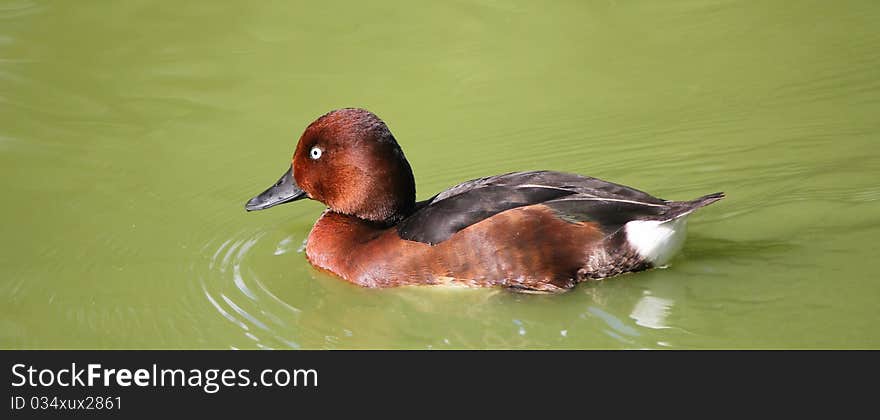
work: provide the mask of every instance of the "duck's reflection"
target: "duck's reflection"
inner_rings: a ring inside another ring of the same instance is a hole
[[[637,325],[654,329],[665,329],[670,327],[665,323],[674,303],[674,300],[654,296],[646,290],[640,300],[638,300],[630,314],[630,318],[634,319]]]

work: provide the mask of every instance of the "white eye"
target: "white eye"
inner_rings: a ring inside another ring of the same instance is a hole
[[[314,160],[315,160],[319,159],[322,155],[322,149],[321,149],[317,146],[313,146],[310,151],[310,158]]]

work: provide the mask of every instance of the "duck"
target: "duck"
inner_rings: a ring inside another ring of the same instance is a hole
[[[299,139],[288,170],[271,187],[247,201],[245,208],[249,213],[308,198],[322,203],[327,207],[314,224],[306,240],[305,255],[311,266],[359,286],[373,288],[424,286],[496,287],[523,293],[557,293],[569,291],[580,283],[665,266],[684,244],[688,215],[725,197],[721,191],[688,201],[668,201],[627,186],[576,174],[544,170],[504,173],[463,182],[422,201],[416,201],[416,184],[410,164],[385,122],[372,112],[359,108],[344,108],[328,112],[309,124]]]

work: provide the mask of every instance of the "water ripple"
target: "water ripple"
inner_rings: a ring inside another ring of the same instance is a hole
[[[291,320],[295,320],[302,311],[291,304],[282,300],[261,281],[249,264],[255,248],[266,236],[266,232],[241,232],[234,237],[219,241],[215,250],[210,244],[203,247],[203,252],[210,256],[202,268],[192,268],[197,272],[200,286],[204,296],[219,315],[240,328],[242,334],[258,348],[301,348],[297,338],[291,335]]]

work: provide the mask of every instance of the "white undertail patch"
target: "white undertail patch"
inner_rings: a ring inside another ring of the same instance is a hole
[[[656,267],[664,265],[681,249],[685,241],[687,226],[686,217],[680,217],[675,219],[666,221],[631,221],[625,224],[625,228],[627,241],[640,255]]]

